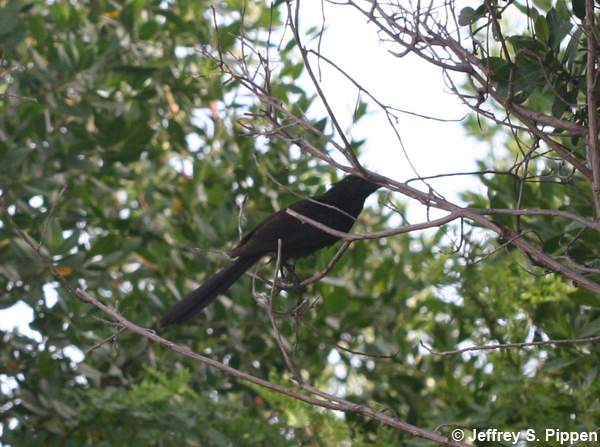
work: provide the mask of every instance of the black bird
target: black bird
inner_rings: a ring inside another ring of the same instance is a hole
[[[283,209],[270,216],[245,235],[230,253],[235,259],[232,263],[209,278],[199,287],[191,292],[171,309],[159,322],[162,327],[183,322],[200,312],[219,295],[227,291],[232,285],[239,278],[263,256],[276,254],[278,249],[278,240],[281,240],[281,255],[282,261],[303,257],[337,242],[338,238],[322,231],[291,216]],[[323,194],[296,202],[288,207],[296,212],[319,222],[330,228],[345,232],[349,231],[363,208],[366,198],[381,186],[355,175],[348,175],[338,182],[333,184],[330,189]]]

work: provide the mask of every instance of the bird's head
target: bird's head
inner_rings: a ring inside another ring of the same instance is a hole
[[[341,180],[337,182],[332,186],[339,187],[345,191],[349,193],[361,194],[366,197],[381,187],[381,186],[368,180],[362,178],[356,175],[350,174],[352,175],[348,175]]]

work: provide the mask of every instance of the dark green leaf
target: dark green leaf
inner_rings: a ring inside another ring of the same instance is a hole
[[[458,21],[459,25],[464,26],[470,25],[474,23],[479,19],[485,15],[485,6],[483,5],[475,9],[471,7],[466,7],[461,10],[459,14]]]
[[[581,20],[585,20],[586,12],[585,4],[585,0],[572,0],[572,8],[575,15],[577,17]]]

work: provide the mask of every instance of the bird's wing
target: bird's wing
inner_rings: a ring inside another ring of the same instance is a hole
[[[241,239],[234,249],[230,253],[232,257],[261,255],[276,251],[279,238],[285,245],[299,243],[302,223],[288,214],[287,215],[286,208],[277,212],[259,224]]]
[[[240,256],[253,256],[276,252],[279,238],[282,242],[283,253],[285,257],[294,257],[303,256],[335,242],[337,238],[329,235],[309,224],[305,224],[290,215],[284,209],[269,217],[258,225],[240,241],[236,247],[232,250],[231,255],[235,257]],[[314,219],[327,225],[335,228],[339,227],[339,212],[323,206],[310,200],[303,200],[293,204],[289,207],[300,214]],[[343,232],[346,228],[340,228]]]

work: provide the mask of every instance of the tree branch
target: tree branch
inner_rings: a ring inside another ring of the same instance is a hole
[[[597,77],[596,64],[597,41],[596,36],[595,19],[594,0],[586,0],[586,15],[585,19],[587,39],[586,87],[586,95],[588,118],[587,141],[588,139],[588,160],[592,173],[592,188],[597,220],[600,219],[600,147],[598,141],[598,132],[597,103],[595,90]]]
[[[429,347],[422,341],[420,341],[420,345],[430,353],[434,355],[443,356],[449,356],[461,354],[465,352],[489,350],[501,350],[513,348],[535,347],[551,345],[572,345],[593,343],[599,341],[600,341],[600,336],[595,336],[591,337],[578,339],[566,339],[550,340],[526,342],[519,342],[496,344],[489,344],[473,346],[465,348],[447,351],[436,351]]]
[[[407,225],[394,229],[375,232],[359,233],[347,233],[333,229],[315,220],[305,216],[289,208],[285,210],[288,214],[304,223],[307,223],[331,235],[338,237],[343,240],[348,241],[352,241],[370,239],[376,239],[398,235],[443,225],[461,217],[459,212],[452,212],[444,217],[430,221],[411,225]]]
[[[374,410],[366,405],[357,404],[310,387],[312,393],[318,394],[320,398],[309,396],[300,391],[274,383],[268,381],[231,367],[215,360],[197,353],[187,347],[180,345],[161,337],[154,332],[139,326],[125,318],[115,309],[102,303],[94,297],[81,289],[77,289],[76,294],[81,300],[94,306],[109,316],[129,331],[163,347],[208,366],[216,369],[233,377],[290,397],[308,404],[332,410],[359,414],[378,421],[384,424],[417,437],[431,441],[439,445],[455,447],[467,447],[469,445],[454,441],[446,437],[433,432],[422,429],[395,418]]]

